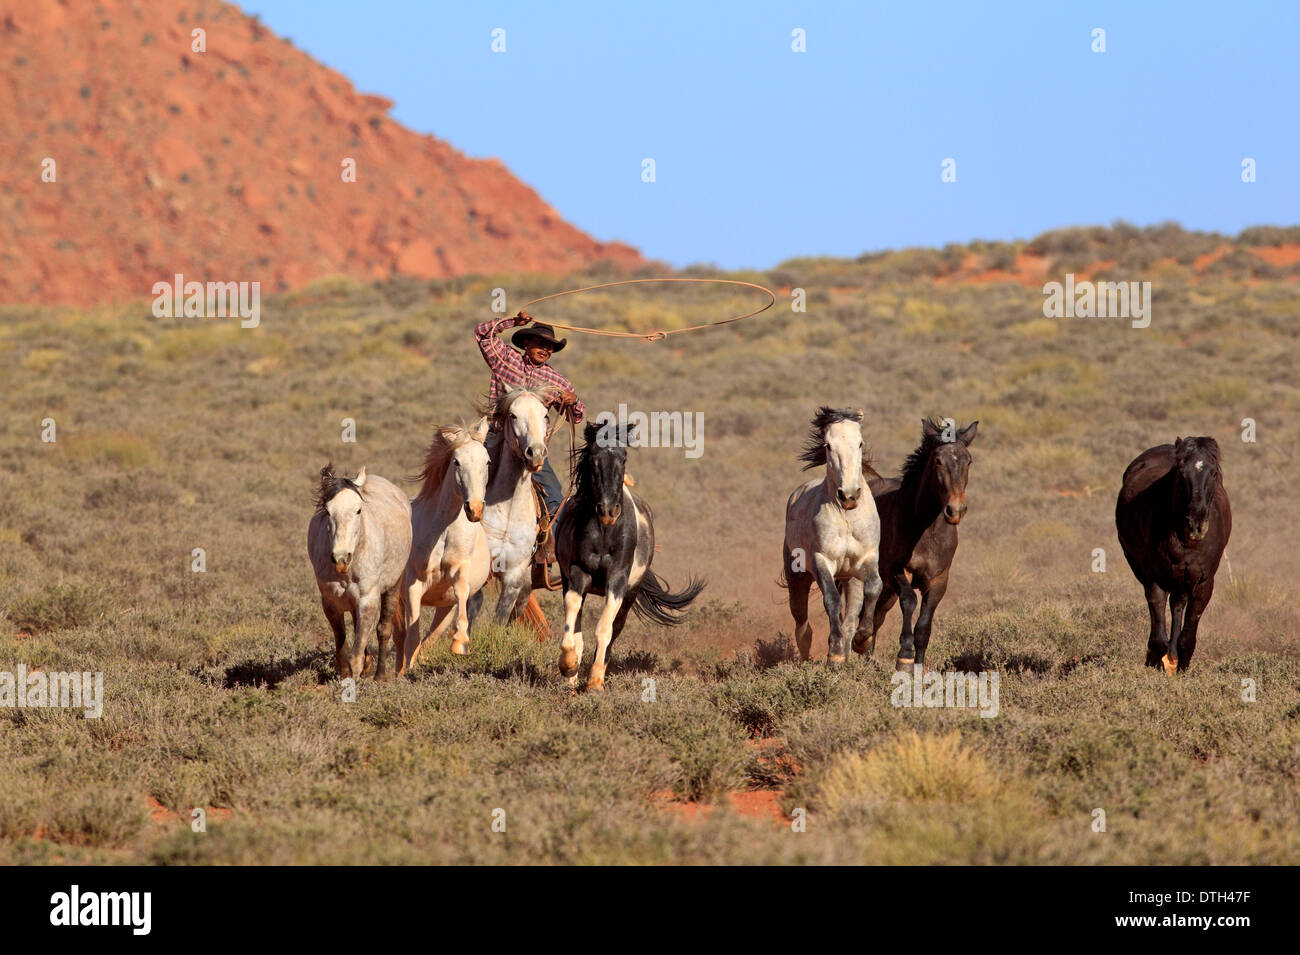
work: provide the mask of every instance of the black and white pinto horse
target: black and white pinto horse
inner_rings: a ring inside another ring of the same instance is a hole
[[[636,445],[635,430],[611,421],[604,424],[588,423],[584,431],[585,445],[577,454],[575,491],[562,510],[555,529],[556,555],[563,581],[565,621],[559,664],[560,672],[575,686],[584,646],[581,619],[584,600],[591,593],[606,598],[596,629],[596,649],[587,689],[603,691],[609,646],[622,630],[629,610],[634,610],[641,619],[668,627],[680,622],[680,615],[699,595],[706,583],[692,579],[683,591],[673,593],[650,568],[655,548],[652,512],[646,502],[628,488],[625,482],[627,447]]]

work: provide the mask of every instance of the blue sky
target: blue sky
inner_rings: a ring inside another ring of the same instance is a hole
[[[1300,2],[761,3],[499,3],[324,0],[245,0],[240,6],[366,91],[392,98],[396,120],[447,141],[473,157],[497,156],[571,222],[600,239],[621,239],[674,266],[696,263],[762,268],[799,255],[857,255],[865,251],[975,239],[1025,238],[1062,225],[1175,220],[1190,228],[1235,232],[1250,224],[1300,224]],[[806,30],[807,53],[791,52],[791,30]],[[1240,181],[1245,156],[1257,160],[1257,182]],[[956,159],[957,182],[941,183],[941,162]],[[506,30],[506,53],[492,53],[492,29]],[[657,182],[641,181],[642,159],[655,159]],[[1093,28],[1106,30],[1106,53],[1091,51]]]

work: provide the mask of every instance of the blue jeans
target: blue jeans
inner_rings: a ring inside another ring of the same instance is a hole
[[[542,491],[549,514],[553,518],[558,510],[563,499],[563,490],[559,480],[547,458],[542,467],[532,478]],[[485,441],[485,446],[491,458],[495,458],[501,441],[501,433],[489,433]]]

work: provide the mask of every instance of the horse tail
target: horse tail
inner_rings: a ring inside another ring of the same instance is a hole
[[[534,595],[530,594],[526,603],[518,618],[529,624],[536,630],[540,643],[544,643],[550,635],[549,624]]]
[[[706,581],[691,578],[683,590],[673,594],[667,588],[667,584],[652,571],[647,570],[640,586],[632,608],[638,617],[644,621],[668,627],[674,626],[681,622],[681,615],[698,596],[706,585]]]
[[[404,652],[404,648],[407,629],[407,615],[408,595],[405,583],[405,574],[403,573],[396,585],[396,592],[395,606],[392,624],[393,628],[392,635],[395,649],[400,657]]]

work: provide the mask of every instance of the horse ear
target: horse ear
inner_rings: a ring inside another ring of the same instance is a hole
[[[860,408],[855,411],[854,417],[854,421],[860,422],[864,420],[865,412],[865,408]]]
[[[470,432],[474,439],[481,443],[485,441],[489,428],[489,422],[487,417],[480,417],[471,428]]]
[[[365,466],[362,466],[356,477],[353,480],[353,484],[359,489],[363,487],[365,483],[367,475]]]
[[[584,439],[587,443],[591,443],[594,441],[599,428],[595,423],[589,420],[584,429]]]
[[[965,428],[958,432],[957,439],[965,446],[969,447],[976,436],[979,421],[977,420],[970,424]]]
[[[1180,437],[1176,437],[1174,445],[1175,454],[1182,451],[1184,443],[1184,439]]]

